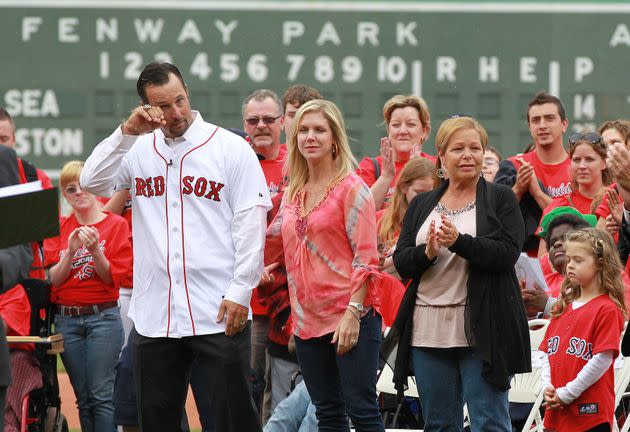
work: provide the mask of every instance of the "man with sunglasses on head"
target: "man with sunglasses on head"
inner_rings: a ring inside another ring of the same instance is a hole
[[[535,234],[544,208],[548,206],[553,198],[571,193],[570,164],[570,159],[563,145],[563,138],[568,126],[568,122],[564,107],[558,98],[545,92],[538,92],[528,104],[527,119],[529,129],[535,148],[530,152],[511,157],[501,162],[498,173],[495,178],[495,183],[504,184],[511,187],[519,201],[526,227],[527,238],[523,249],[532,255],[537,254],[539,241]]]
[[[133,209],[134,285],[129,314],[135,325],[134,341],[135,351],[134,369],[141,431],[179,431],[193,361],[205,380],[216,416],[216,430],[222,432],[261,431],[261,425],[250,393],[249,374],[251,315],[249,308],[252,288],[258,284],[262,274],[267,211],[271,205],[263,174],[255,154],[244,140],[235,134],[205,121],[199,112],[191,110],[188,89],[177,67],[168,63],[151,63],[145,67],[137,81],[137,90],[141,101],[124,123],[98,145],[86,162],[81,177],[81,188],[105,197],[115,190],[130,189]]]

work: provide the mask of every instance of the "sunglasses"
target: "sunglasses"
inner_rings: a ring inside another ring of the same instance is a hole
[[[586,141],[592,144],[599,144],[605,147],[602,137],[598,134],[593,132],[589,132],[584,134],[580,133],[576,133],[571,135],[568,140],[569,145],[572,146],[576,145],[579,141]]]
[[[245,121],[248,125],[253,126],[257,126],[261,120],[265,125],[270,125],[277,121],[283,115],[279,115],[275,117],[268,116],[258,117],[250,117],[245,119]]]

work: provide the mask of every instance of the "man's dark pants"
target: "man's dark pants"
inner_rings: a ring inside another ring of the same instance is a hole
[[[250,340],[251,322],[249,322],[245,330],[230,338],[223,333],[179,338],[149,338],[136,333],[134,342],[136,350],[134,369],[140,418],[140,430],[148,432],[162,431],[167,432],[179,430],[187,393],[192,363],[195,359],[198,371],[203,377],[210,392],[211,404],[216,414],[216,430],[223,432],[256,432],[261,431],[259,416],[255,408],[249,385]]]

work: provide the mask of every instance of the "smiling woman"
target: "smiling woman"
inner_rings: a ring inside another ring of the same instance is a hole
[[[79,184],[79,178],[84,165],[81,161],[71,161],[63,167],[60,177],[60,187],[64,197],[72,207],[72,215],[60,219],[60,236],[44,241],[45,264],[50,267],[50,279],[52,283],[51,302],[56,305],[55,330],[64,335],[65,349],[61,356],[75,392],[82,430],[104,431],[114,429],[113,405],[112,401],[115,367],[123,342],[123,330],[118,303],[120,281],[127,274],[132,262],[132,253],[127,222],[119,216],[103,212],[95,196],[83,190]]]
[[[431,130],[429,110],[427,104],[423,99],[416,96],[395,95],[384,104],[383,115],[387,130],[387,137],[381,139],[380,155],[375,158],[366,157],[360,162],[357,173],[371,189],[377,210],[381,209],[391,196],[401,170],[412,157],[421,157],[426,158],[434,162],[435,158],[422,151],[422,146],[428,137]]]

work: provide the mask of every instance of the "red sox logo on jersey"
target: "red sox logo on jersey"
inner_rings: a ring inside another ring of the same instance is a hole
[[[578,357],[588,361],[593,357],[593,348],[592,344],[583,339],[575,337],[571,337],[569,341],[569,346],[566,351],[566,354]],[[547,351],[548,355],[553,355],[558,351],[560,343],[560,336],[555,336],[548,339],[547,346]]]
[[[225,185],[217,181],[209,180],[204,177],[185,176],[182,180],[183,187],[182,192],[185,196],[194,194],[198,197],[203,197],[217,202],[221,202],[220,192]],[[135,195],[149,198],[162,196],[165,191],[165,180],[163,176],[141,178],[135,177]]]
[[[577,357],[589,361],[593,356],[593,348],[592,343],[589,343],[583,339],[575,337],[571,337],[569,341],[569,347],[566,352],[566,354],[573,355]]]

